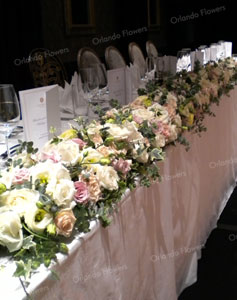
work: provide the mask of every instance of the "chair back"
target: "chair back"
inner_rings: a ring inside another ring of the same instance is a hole
[[[140,75],[142,78],[145,74],[146,70],[146,62],[143,54],[142,51],[139,46],[134,42],[130,42],[128,46],[129,57],[132,63],[139,68],[140,74]]]
[[[146,44],[146,48],[147,56],[155,59],[158,57],[158,52],[156,47],[153,42],[149,41],[147,41]]]
[[[79,74],[80,72],[81,74],[80,69],[89,68],[95,68],[95,72],[97,73],[99,84],[103,86],[107,84],[107,76],[106,71],[101,60],[97,54],[94,50],[88,47],[83,47],[78,51],[77,60]]]
[[[109,70],[114,69],[121,68],[126,66],[126,64],[125,60],[119,50],[113,46],[108,46],[105,51],[105,58],[106,64]]]

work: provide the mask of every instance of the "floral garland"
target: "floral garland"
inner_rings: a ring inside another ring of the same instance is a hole
[[[22,142],[17,155],[8,161],[8,167],[0,172],[0,245],[6,247],[16,262],[17,267],[14,276],[24,276],[26,280],[42,263],[48,268],[52,261],[57,261],[56,253],[68,253],[67,245],[63,241],[78,232],[88,232],[91,220],[100,220],[103,226],[107,226],[111,221],[111,215],[127,189],[132,190],[139,184],[148,187],[154,181],[161,178],[157,166],[157,162],[165,158],[165,146],[179,142],[183,144],[188,148],[190,144],[183,138],[182,133],[187,130],[199,133],[206,130],[202,122],[206,114],[213,115],[210,109],[212,103],[218,104],[221,96],[228,93],[235,85],[237,78],[237,64],[230,57],[218,63],[210,62],[204,68],[197,64],[194,71],[188,73],[184,71],[161,82],[149,82],[145,90],[139,90],[140,96],[130,104],[120,108],[115,101],[112,101],[113,108],[105,113],[100,113],[100,120],[91,122],[88,126],[81,118],[76,119],[79,127],[72,127],[58,136],[54,136],[40,151],[34,149],[32,143]]]

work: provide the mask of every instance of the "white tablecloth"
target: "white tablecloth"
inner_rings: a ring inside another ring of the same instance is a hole
[[[149,189],[141,187],[126,195],[120,204],[118,213],[114,214],[112,223],[108,228],[103,228],[97,223],[92,223],[92,230],[89,234],[83,235],[71,243],[69,256],[53,267],[58,273],[60,280],[55,280],[50,274],[43,271],[33,276],[27,291],[32,291],[33,299],[47,300],[96,300],[175,300],[184,288],[195,282],[197,271],[197,261],[201,254],[201,250],[207,239],[234,188],[237,172],[237,88],[230,93],[231,97],[223,96],[219,107],[213,107],[216,117],[207,117],[205,122],[208,130],[201,138],[196,135],[189,133],[185,134],[191,145],[191,149],[186,153],[184,146],[178,144],[176,147],[170,146],[167,150],[167,156],[165,160],[160,166],[163,177],[162,183],[155,183]],[[24,294],[17,279],[8,279],[10,269],[6,269],[0,272],[1,292],[1,300],[22,299]]]

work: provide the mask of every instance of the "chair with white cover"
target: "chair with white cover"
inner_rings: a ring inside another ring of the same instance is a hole
[[[155,58],[155,60],[158,56],[158,52],[156,47],[153,42],[152,43],[149,39],[146,43],[146,48],[147,56],[150,57]]]
[[[78,52],[77,59],[78,69],[80,74],[80,69],[89,68],[95,68],[95,70],[96,70],[99,82],[99,85],[105,86],[107,83],[107,76],[106,71],[102,62],[97,53],[92,49],[88,47],[82,47]]]
[[[126,64],[125,60],[120,52],[116,47],[112,46],[108,46],[105,50],[105,58],[106,64],[109,70],[114,69],[121,68],[126,66]]]
[[[128,46],[129,57],[131,61],[133,64],[134,65],[138,67],[140,72],[140,76],[143,77],[145,76],[146,68],[146,62],[142,51],[138,44],[134,43],[136,42],[130,42]]]

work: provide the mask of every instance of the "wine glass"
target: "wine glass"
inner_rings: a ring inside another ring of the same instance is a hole
[[[19,103],[16,94],[15,90],[12,84],[0,84],[0,133],[4,135],[7,152],[7,156],[9,157],[10,155],[9,150],[8,139],[20,118],[20,114]]]
[[[87,110],[87,116],[89,120],[90,118],[90,109],[92,105],[95,105],[95,103],[94,99],[96,99],[99,88],[99,82],[96,70],[95,68],[90,67],[88,68],[82,68],[80,69],[80,73],[82,81],[82,87],[84,94],[85,97],[88,103]]]

